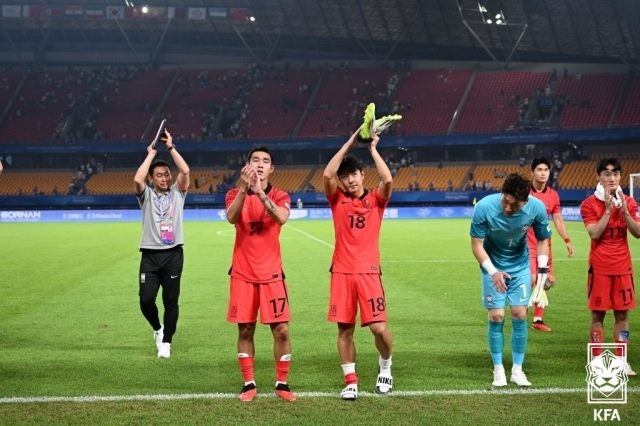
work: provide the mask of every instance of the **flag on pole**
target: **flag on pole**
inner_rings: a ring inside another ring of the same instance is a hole
[[[82,16],[84,11],[83,10],[83,6],[79,5],[68,5],[66,6],[65,7],[65,15],[68,16]]]
[[[187,9],[183,7],[168,7],[167,12],[167,17],[171,19],[171,18],[182,19],[186,19],[187,15]]]
[[[40,6],[36,6],[26,5],[28,6],[23,6],[23,16],[26,17],[39,17],[41,14],[41,8]]]
[[[124,16],[124,6],[107,6],[106,11],[106,17],[109,19],[122,19]]]
[[[8,18],[19,18],[21,15],[21,6],[19,5],[3,5],[2,8],[2,16]]]
[[[212,7],[210,8],[209,9],[209,16],[211,17],[215,17],[226,18],[227,16],[227,8],[220,8]]]
[[[43,11],[40,16],[55,18],[64,16],[64,11],[63,6],[44,6]]]
[[[148,11],[146,15],[147,18],[152,19],[164,19],[166,16],[166,8],[164,7],[148,7]]]
[[[247,18],[247,9],[245,8],[230,8],[229,11],[229,19],[236,21],[245,21]]]
[[[188,17],[189,19],[198,20],[204,20],[206,17],[206,8],[188,8]]]
[[[85,18],[88,19],[103,19],[105,14],[105,8],[100,6],[91,6],[87,5],[85,9]]]

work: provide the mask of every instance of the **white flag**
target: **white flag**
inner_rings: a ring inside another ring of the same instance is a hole
[[[19,5],[3,5],[2,8],[2,16],[4,17],[8,17],[19,18],[21,14],[21,6]]]
[[[206,8],[189,8],[188,11],[188,17],[189,19],[200,20],[204,20],[206,17]]]
[[[124,6],[107,6],[106,11],[106,17],[110,19],[122,19],[124,16]]]

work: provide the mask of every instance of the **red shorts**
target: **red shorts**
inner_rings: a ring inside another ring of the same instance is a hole
[[[537,261],[537,256],[530,256],[530,266],[531,274],[533,275],[537,275],[538,266]],[[549,271],[549,275],[553,275],[553,262],[551,254],[550,253],[548,263]]]
[[[588,278],[588,285],[587,289],[588,293],[588,309],[595,311],[604,311],[608,310],[625,311],[636,307],[635,289],[632,274],[624,275],[596,275],[589,271]]]
[[[256,323],[258,309],[260,312],[260,323],[266,324],[286,322],[290,322],[290,315],[287,286],[285,280],[266,283],[251,283],[237,278],[231,277],[230,282],[230,297],[227,316],[227,321],[234,323]]]
[[[331,273],[330,302],[328,317],[328,321],[350,324],[356,324],[357,303],[360,307],[361,326],[365,326],[375,322],[387,322],[385,294],[380,274],[353,274]]]

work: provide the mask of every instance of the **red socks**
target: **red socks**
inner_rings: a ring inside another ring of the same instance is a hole
[[[243,379],[245,383],[250,382],[254,382],[254,357],[243,353],[238,354],[238,359]]]
[[[282,355],[281,359],[276,361],[276,382],[286,384],[288,375],[290,368],[290,364],[291,354]]]

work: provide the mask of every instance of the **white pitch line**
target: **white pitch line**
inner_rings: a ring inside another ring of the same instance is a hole
[[[230,393],[205,393],[203,394],[171,394],[92,396],[60,397],[10,397],[0,398],[0,404],[82,402],[123,402],[130,401],[164,401],[194,399],[236,399],[238,394]],[[484,395],[526,395],[549,394],[563,394],[588,393],[586,388],[519,388],[515,389],[448,390],[393,391],[392,397],[429,396],[461,396]],[[295,394],[300,398],[340,397],[338,392],[301,392]],[[372,392],[359,392],[359,397],[384,397]],[[275,394],[269,393],[257,394],[261,398],[274,398]],[[631,387],[626,390],[630,393],[640,393],[640,387]]]
[[[288,229],[292,229],[296,231],[301,233],[311,239],[327,246],[333,249],[335,249],[333,245],[323,240],[317,238],[301,230],[290,225],[286,225]]]

